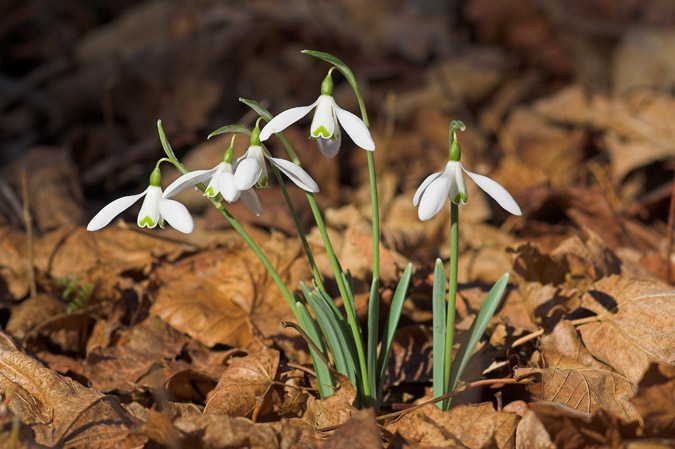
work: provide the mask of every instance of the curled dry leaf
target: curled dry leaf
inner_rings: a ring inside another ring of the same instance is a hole
[[[599,320],[578,327],[583,343],[595,358],[605,363],[624,376],[631,382],[637,384],[651,362],[670,364],[675,363],[675,345],[673,345],[673,326],[675,314],[675,290],[670,286],[657,282],[639,280],[618,276],[610,276],[595,283],[593,289],[588,291],[582,299],[585,307],[597,313]]]
[[[204,414],[255,417],[263,415],[271,409],[275,391],[273,387],[279,364],[279,351],[267,348],[244,357],[233,359],[221,377],[216,387],[208,395]]]
[[[62,376],[46,368],[37,361],[14,349],[4,346],[0,346],[0,390],[3,395],[17,399],[9,401],[9,406],[16,415],[35,432],[36,440],[39,444],[77,448],[97,447],[104,448],[130,448],[141,447],[147,439],[130,433],[131,426],[136,424],[115,397],[105,396],[96,390],[87,388],[67,377]]]
[[[601,409],[613,413],[628,422],[637,418],[636,411],[629,401],[638,389],[630,381],[620,374],[600,369],[589,368],[578,364],[575,368],[560,369],[556,367],[543,369],[533,368],[517,368],[513,376],[519,380],[536,375],[540,376],[542,385],[541,400],[563,404],[572,409],[591,414]],[[571,359],[568,364],[572,365]]]
[[[430,404],[422,407],[385,426],[386,430],[392,433],[398,432],[404,439],[424,446],[463,447],[474,449],[486,447],[495,447],[501,449],[514,448],[516,429],[519,419],[517,414],[509,412],[496,411],[491,403],[484,403],[475,405],[461,405],[443,413],[436,405]],[[450,441],[455,446],[449,445]]]

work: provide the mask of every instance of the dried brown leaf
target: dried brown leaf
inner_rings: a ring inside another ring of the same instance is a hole
[[[616,416],[601,410],[593,415],[579,411],[558,403],[540,402],[529,405],[531,410],[543,427],[554,447],[562,447],[572,449],[584,449],[590,447],[605,447],[609,448],[620,447],[625,435],[634,438],[637,423],[624,423]],[[541,439],[545,443],[547,439],[543,435]],[[535,429],[540,427],[536,424]]]
[[[599,321],[581,325],[578,329],[584,344],[593,356],[622,374],[631,382],[637,384],[651,362],[671,364],[675,363],[675,345],[673,345],[673,323],[675,323],[675,292],[671,286],[657,282],[632,279],[613,275],[596,282],[593,287],[583,298],[584,306],[598,314]]]
[[[266,449],[287,448],[291,447],[299,441],[300,431],[289,424],[277,423],[253,423],[244,417],[234,417],[223,415],[204,415],[202,416],[183,417],[175,420],[173,425],[184,435],[185,447],[189,444],[194,445],[196,440],[203,443],[206,447],[222,449]]]
[[[487,447],[506,448],[513,448],[515,444],[516,427],[520,418],[515,413],[495,411],[491,402],[474,405],[461,405],[443,413],[436,405],[430,404],[405,415],[397,421],[385,426],[386,431],[399,434],[406,440],[427,446],[481,448]]]
[[[540,375],[542,384],[541,399],[545,401],[560,403],[576,410],[591,414],[601,409],[613,413],[628,422],[637,418],[636,412],[629,400],[637,391],[636,387],[622,375],[601,369],[589,368],[579,365],[572,369],[547,368],[543,369],[533,368],[516,368],[514,376],[517,380],[536,375]],[[569,360],[568,365],[573,363]]]
[[[143,322],[138,324],[127,330],[119,332],[118,338],[115,345],[110,347],[94,347],[88,352],[85,364],[85,374],[94,386],[102,391],[112,391],[116,390],[123,393],[129,393],[138,388],[152,388],[160,386],[173,373],[188,369],[190,364],[177,358],[187,341],[186,337],[173,329],[156,316],[152,316]]]
[[[516,430],[516,449],[556,449],[556,447],[553,443],[544,426],[537,418],[536,414],[533,412],[528,410],[519,423]]]
[[[204,411],[205,415],[213,414],[218,415],[241,416],[261,416],[270,410],[275,392],[273,388],[279,364],[279,352],[272,349],[264,349],[250,355],[232,360],[220,379],[216,387],[209,394]]]
[[[637,395],[631,401],[642,419],[646,435],[654,437],[669,438],[675,438],[675,369],[674,365],[652,364],[646,372],[639,384]]]
[[[370,408],[355,412],[348,421],[335,432],[332,437],[318,446],[321,449],[375,449],[381,447],[380,429],[376,420],[374,409]]]
[[[336,377],[338,384],[337,391],[332,395],[322,399],[315,399],[311,396],[307,404],[306,412],[303,416],[303,420],[308,423],[313,427],[320,428],[338,426],[348,421],[355,409],[353,405],[356,395],[356,390],[347,377],[339,373]]]
[[[7,323],[6,328],[7,332],[17,339],[22,340],[30,331],[49,319],[66,311],[66,306],[64,302],[51,295],[45,294],[39,294],[28,298],[12,309],[9,321]]]
[[[287,339],[298,335],[293,331],[281,329],[281,321],[294,321],[291,309],[275,283],[262,264],[248,247],[241,243],[234,247],[203,251],[174,265],[164,267],[156,272],[159,285],[150,312],[158,315],[172,326],[209,346],[220,343],[236,347],[248,347],[255,337],[261,335],[265,337],[280,335]],[[287,286],[292,289],[311,276],[305,259],[301,257],[301,248],[295,239],[287,239],[275,232],[261,247]]]
[[[146,438],[130,434],[130,427],[135,423],[114,397],[106,396],[95,390],[87,388],[67,377],[62,376],[44,367],[37,361],[14,349],[4,346],[0,350],[0,387],[3,395],[18,398],[9,402],[10,406],[23,422],[33,429],[38,443],[52,446],[61,444],[65,447],[78,448],[98,447],[103,448],[129,448],[142,446]]]

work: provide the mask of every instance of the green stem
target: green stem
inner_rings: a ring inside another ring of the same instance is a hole
[[[285,183],[278,169],[274,166],[272,166],[277,181],[281,188],[284,197],[287,204],[298,233],[317,286],[323,290],[325,290],[323,282],[314,258],[301,225],[299,217],[286,188]]]
[[[268,271],[279,288],[294,314],[297,321],[300,322],[300,319],[295,301],[292,295],[276,270],[260,248],[253,239],[243,227],[230,213],[221,202],[212,201],[215,206],[227,220],[230,224],[243,238],[263,264]]]
[[[329,237],[319,208],[313,193],[305,192],[316,223],[321,235],[338,287],[340,293],[345,303],[345,308],[356,346],[362,378],[362,390],[366,407],[370,405],[370,396],[371,392],[369,382],[369,374],[363,344],[363,340],[357,318],[353,313],[354,307],[346,302],[350,301],[342,274],[343,272],[336,255]],[[299,166],[302,166],[292,146],[282,132],[277,134],[292,161]]]
[[[450,369],[451,367],[452,350],[454,331],[455,311],[457,287],[458,259],[458,242],[459,238],[458,227],[459,206],[451,201],[451,256],[449,272],[449,284],[447,313],[446,334],[444,365],[444,394],[448,394]],[[449,398],[443,401],[443,410],[448,410],[450,403]]]
[[[340,266],[328,235],[325,224],[315,199],[313,193],[306,192],[307,197],[320,233],[341,295],[345,304],[345,308],[356,346],[359,363],[362,375],[362,386],[364,399],[366,407],[370,406],[370,395],[369,374],[365,356],[362,337],[357,318],[353,312],[354,308],[345,303],[350,300],[342,274],[342,270]]]
[[[216,207],[232,226],[244,239],[261,261],[272,277],[294,314],[297,321],[300,322],[300,319],[296,304],[292,295],[276,270],[260,248],[248,233],[234,217],[230,213],[221,202],[211,199],[212,204]],[[181,174],[185,174],[189,172],[178,160],[175,156],[161,125],[161,121],[158,121],[158,129],[161,143],[170,162],[178,169]],[[203,193],[206,188],[205,184],[199,183],[197,186]]]

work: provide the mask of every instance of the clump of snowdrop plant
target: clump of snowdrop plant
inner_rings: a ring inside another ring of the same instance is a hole
[[[307,341],[314,365],[319,393],[323,397],[331,395],[338,385],[334,372],[344,374],[357,390],[357,406],[380,406],[384,377],[394,336],[412,274],[412,264],[406,267],[395,291],[382,335],[378,336],[379,322],[379,246],[380,236],[377,186],[373,153],[375,149],[364,102],[354,75],[348,66],[330,54],[306,49],[304,53],[329,63],[328,73],[320,86],[318,99],[310,105],[293,108],[274,116],[256,101],[240,99],[260,116],[252,129],[239,125],[222,126],[207,137],[231,132],[234,138],[214,167],[189,171],[178,161],[158,120],[159,137],[166,155],[159,161],[150,178],[150,186],[142,193],[118,199],[103,208],[90,222],[87,229],[93,232],[105,226],[115,217],[145,196],[137,222],[139,226],[163,226],[165,220],[179,231],[189,233],[195,228],[190,214],[183,205],[169,198],[186,189],[197,187],[250,246],[269,272],[294,314],[301,334]],[[315,112],[310,127],[310,138],[315,139],[322,155],[335,158],[342,143],[342,128],[358,147],[366,150],[371,194],[373,243],[372,277],[369,300],[367,329],[363,329],[357,319],[355,304],[355,288],[349,271],[343,271],[335,253],[314,195],[320,188],[305,170],[283,131],[307,115],[313,108]],[[452,302],[447,305],[447,326],[445,322],[445,277],[442,263],[437,261],[434,288],[434,396],[446,393],[457,385],[452,379],[457,362],[449,373],[454,313],[453,279],[456,292],[456,205],[468,201],[463,179],[464,172],[511,213],[521,212],[512,197],[500,186],[489,178],[466,171],[459,161],[459,146],[456,141],[455,127],[451,126],[452,142],[449,162],[444,170],[427,178],[415,195],[414,204],[419,207],[420,220],[431,219],[442,207],[446,198],[450,197],[453,214],[453,253],[450,278]],[[226,208],[240,198],[250,212],[260,216],[263,212],[256,190],[270,186],[268,163],[284,196],[313,274],[311,286],[301,283],[299,291],[290,291],[260,247]],[[294,206],[287,191],[282,174],[304,191],[326,250],[344,307],[341,311],[325,287]],[[339,107],[333,98],[333,73],[337,69],[352,88],[358,100],[361,117]],[[183,174],[162,193],[159,163],[169,161]],[[290,160],[272,156],[265,144],[273,135],[277,136]],[[243,155],[235,157],[233,144],[237,134],[249,137],[250,145]],[[506,274],[495,286],[488,296],[496,297],[490,317],[506,285]],[[454,375],[458,379],[465,362]],[[484,331],[487,321],[476,326]],[[260,129],[262,120],[268,123]],[[476,321],[481,319],[482,308]]]
[[[435,398],[445,396],[456,388],[461,375],[480,338],[484,332],[502,297],[508,281],[508,273],[504,274],[494,285],[486,297],[454,359],[451,358],[452,352],[457,287],[459,224],[459,204],[465,204],[469,201],[463,174],[468,175],[475,183],[502,207],[513,215],[521,215],[521,211],[517,203],[504,187],[488,177],[471,172],[465,169],[460,161],[461,155],[461,148],[457,139],[457,131],[466,129],[462,121],[452,121],[449,127],[449,155],[445,169],[429,176],[424,180],[414,195],[413,205],[418,207],[418,218],[423,221],[429,220],[439,212],[449,198],[451,207],[451,254],[449,278],[448,299],[446,305],[446,278],[442,261],[437,259],[435,268],[432,298],[433,316],[433,392]],[[436,403],[442,410],[448,410],[451,400],[447,398]]]

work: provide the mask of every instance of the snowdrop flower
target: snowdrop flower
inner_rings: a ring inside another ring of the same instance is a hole
[[[242,157],[237,160],[236,167],[234,174],[234,185],[238,190],[243,191],[250,189],[254,186],[259,187],[268,187],[268,177],[265,159],[287,176],[299,187],[305,191],[315,193],[319,191],[319,188],[315,181],[299,166],[289,161],[283,159],[271,157],[264,152],[260,140],[260,130],[257,124],[251,133],[250,145],[247,151]]]
[[[484,191],[497,202],[500,206],[513,215],[522,215],[520,208],[514,199],[505,188],[495,181],[485,176],[471,172],[465,169],[460,161],[461,150],[456,138],[452,123],[451,130],[453,137],[453,141],[450,146],[450,154],[448,163],[443,171],[428,176],[422,183],[415,193],[413,200],[413,205],[418,207],[418,218],[423,221],[428,220],[437,214],[445,203],[445,199],[449,198],[455,204],[464,204],[469,200],[464,179],[464,172]],[[465,129],[462,122],[461,125],[460,129]]]
[[[87,226],[87,231],[96,231],[106,226],[114,218],[137,202],[141,197],[145,197],[138,215],[137,223],[139,227],[153,228],[159,224],[163,229],[165,220],[172,226],[179,231],[187,234],[193,232],[194,226],[192,218],[185,206],[174,200],[163,198],[160,185],[161,175],[158,165],[153,171],[150,177],[150,185],[146,190],[139,194],[123,197],[113,201],[102,209],[99,213],[94,216]]]
[[[230,203],[236,202],[240,198],[249,211],[258,216],[262,215],[262,208],[259,200],[255,192],[252,188],[244,190],[237,189],[234,183],[233,156],[233,148],[234,136],[230,147],[225,151],[222,162],[212,169],[206,170],[199,170],[193,171],[181,176],[168,186],[163,195],[164,198],[171,197],[188,188],[200,183],[209,182],[203,194],[209,198],[215,198],[220,194],[224,200]]]
[[[307,115],[312,109],[316,109],[310,128],[311,132],[310,137],[317,140],[319,148],[323,155],[330,158],[335,157],[339,150],[341,142],[340,124],[342,125],[347,133],[357,146],[369,151],[375,151],[375,145],[368,129],[361,119],[350,112],[339,107],[332,96],[333,86],[331,75],[332,67],[322,83],[321,94],[317,100],[309,106],[297,107],[284,111],[272,119],[263,129],[260,135],[260,140],[265,142],[272,134],[280,132]]]

